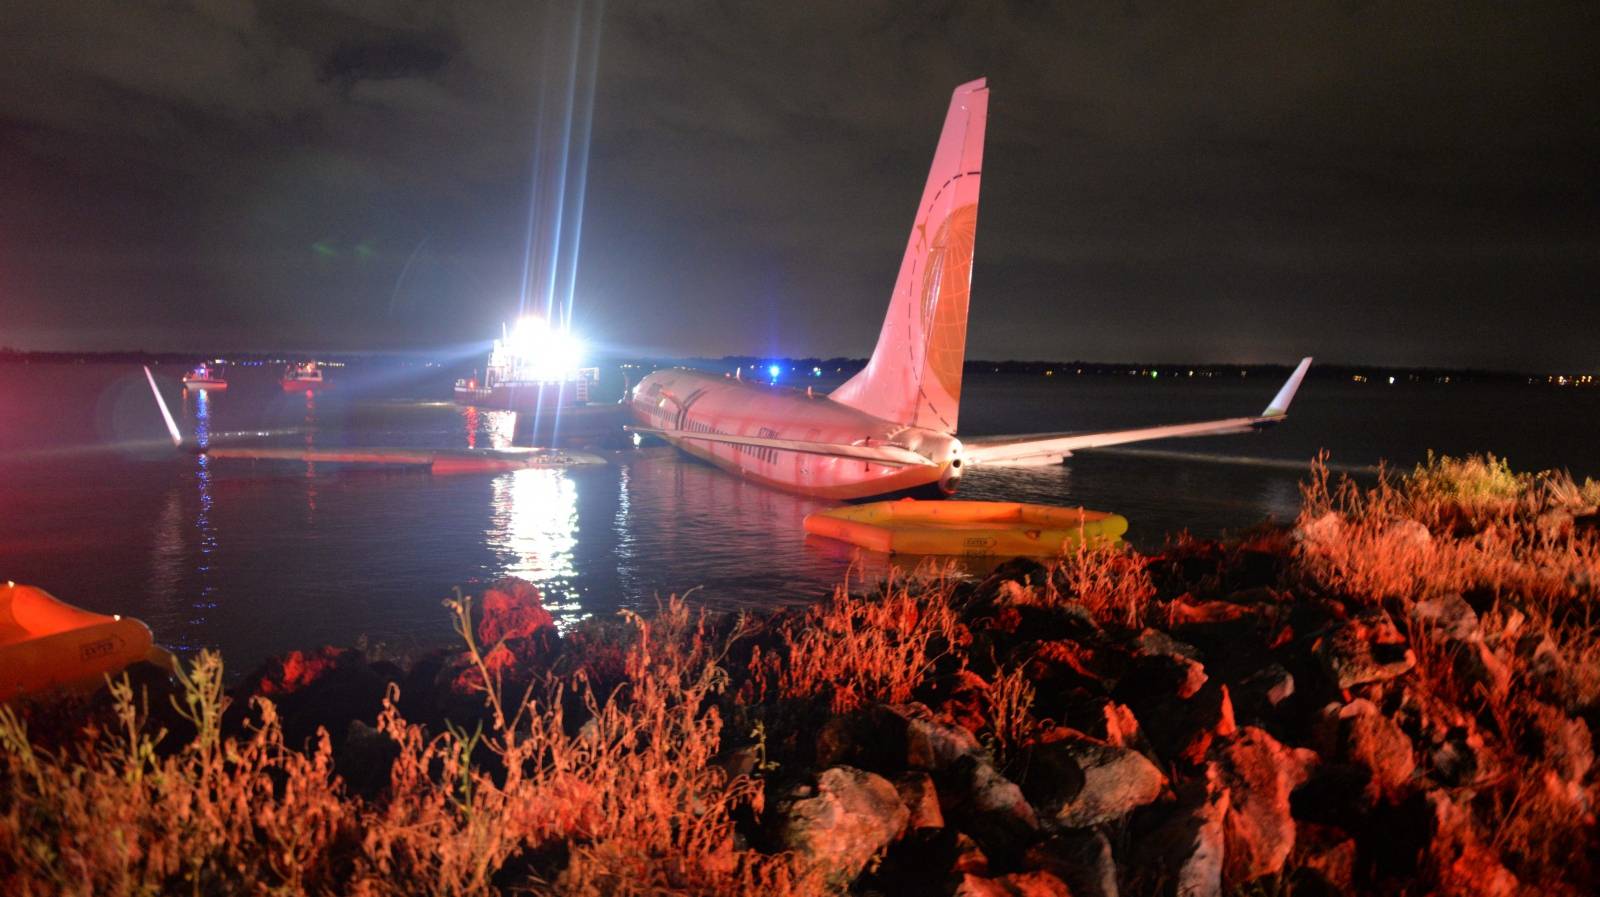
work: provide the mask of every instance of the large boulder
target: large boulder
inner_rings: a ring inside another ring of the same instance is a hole
[[[937,830],[944,828],[945,824],[934,783],[928,773],[913,771],[898,776],[893,783],[909,813],[908,829],[912,831]]]
[[[778,838],[785,848],[794,851],[802,863],[819,870],[829,883],[841,887],[854,880],[872,859],[904,831],[910,815],[894,785],[877,774],[839,765],[823,771],[818,777],[815,793],[793,800],[779,809]]]
[[[1157,767],[1137,751],[1078,736],[1068,730],[1058,730],[1064,737],[1047,736],[1048,740],[1030,746],[1028,753],[1028,773],[1024,783],[1024,792],[1036,810],[1054,824],[1068,828],[1083,828],[1122,818],[1137,808],[1153,801],[1161,794],[1167,779]]]
[[[942,775],[936,778],[946,817],[961,830],[970,834],[982,847],[986,854],[1004,864],[1014,863],[1035,837],[1039,826],[1036,814],[1019,787],[999,773],[987,760],[975,755],[968,755],[959,759]]]
[[[1357,699],[1347,704],[1330,704],[1322,710],[1313,727],[1313,741],[1320,755],[1328,761],[1353,765],[1369,773],[1369,799],[1399,794],[1409,783],[1416,768],[1412,742],[1396,723],[1383,714],[1376,705],[1364,699]]]
[[[1231,796],[1214,767],[1208,766],[1203,776],[1185,783],[1179,788],[1177,806],[1165,821],[1139,844],[1140,858],[1153,867],[1171,883],[1173,892],[1180,897],[1221,897],[1225,852],[1225,820],[1231,805]]]
[[[961,756],[980,753],[983,748],[968,729],[938,720],[926,705],[912,703],[874,706],[858,714],[831,718],[818,730],[815,747],[817,764],[823,767],[842,764],[858,766],[892,775],[906,769],[930,772],[940,772]]]
[[[1290,793],[1307,778],[1308,770],[1317,760],[1311,751],[1286,747],[1261,728],[1245,727],[1232,739],[1212,747],[1221,781],[1232,797],[1224,825],[1226,852],[1224,879],[1232,888],[1281,871],[1295,843],[1295,824],[1290,811]]]

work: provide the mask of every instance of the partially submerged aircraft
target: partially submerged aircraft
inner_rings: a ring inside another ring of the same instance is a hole
[[[1312,360],[1305,357],[1260,415],[1096,433],[1056,433],[963,440],[956,438],[988,94],[985,79],[978,79],[955,89],[876,347],[865,368],[829,395],[765,385],[689,369],[657,371],[640,380],[628,398],[638,433],[660,437],[685,452],[751,480],[788,491],[834,499],[859,499],[910,492],[954,493],[965,470],[977,464],[1056,464],[1076,450],[1164,438],[1249,432],[1281,422]]]

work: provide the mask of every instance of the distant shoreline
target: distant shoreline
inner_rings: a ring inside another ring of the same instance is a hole
[[[473,362],[418,352],[264,352],[220,353],[120,351],[106,352],[22,351],[0,347],[0,364],[82,364],[189,365],[221,358],[235,364],[260,365],[316,360],[354,366],[437,367],[445,371],[470,370]],[[1222,378],[1283,375],[1292,366],[1285,364],[1178,363],[1142,361],[974,360],[964,362],[966,373],[1139,377],[1157,379]],[[1310,370],[1311,379],[1385,383],[1393,376],[1395,383],[1491,383],[1546,386],[1600,386],[1600,374],[1578,371],[1541,372],[1424,366],[1417,367],[1318,362]],[[642,358],[614,357],[599,360],[602,365],[632,369],[682,366],[731,371],[737,368],[765,369],[769,364],[780,364],[799,374],[820,367],[824,372],[851,374],[865,366],[865,358],[772,358],[753,356],[726,356],[722,357]]]

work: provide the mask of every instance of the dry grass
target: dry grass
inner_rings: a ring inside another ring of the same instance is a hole
[[[798,625],[784,628],[782,635],[787,656],[778,679],[781,697],[799,699],[826,696],[833,713],[844,714],[871,702],[903,702],[909,700],[913,689],[923,681],[936,661],[969,640],[951,603],[950,567],[925,567],[908,577],[891,575],[878,596],[864,599],[851,596],[844,587],[837,588],[831,599],[809,608]]]
[[[570,894],[807,894],[820,886],[788,858],[739,847],[734,836],[735,813],[761,811],[762,789],[755,779],[729,776],[712,761],[720,748],[722,724],[715,700],[728,681],[702,620],[676,599],[651,620],[631,618],[636,637],[627,656],[627,681],[610,695],[595,695],[580,674],[572,682],[545,676],[535,697],[515,705],[489,685],[490,723],[433,734],[401,717],[392,685],[378,723],[398,751],[384,796],[370,803],[343,793],[325,732],[305,754],[285,747],[272,701],[254,699],[257,720],[242,739],[222,736],[221,662],[204,653],[184,681],[179,710],[197,729],[194,739],[163,756],[127,681],[112,687],[118,730],[94,734],[56,755],[35,747],[15,712],[0,707],[0,883],[6,894],[313,893],[468,895],[494,893],[517,881],[516,890]],[[565,854],[551,880],[542,879],[541,852]],[[567,719],[563,691],[575,688],[584,719]]]
[[[144,708],[125,679],[112,687],[118,727],[108,732],[86,732],[81,742],[53,754],[31,745],[24,726],[10,708],[0,707],[0,877],[8,894],[304,893],[328,887],[340,843],[350,841],[354,822],[332,772],[332,755],[325,733],[306,754],[285,747],[273,703],[261,698],[255,702],[257,720],[242,739],[221,739],[222,665],[215,654],[203,653],[184,678],[180,711],[196,728],[198,735],[170,755],[157,753],[165,732],[146,732]]]
[[[1117,628],[1138,629],[1144,626],[1156,591],[1145,558],[1124,543],[1095,542],[1090,544],[1079,543],[1050,563],[1042,582],[1025,584],[1012,581],[1002,584],[1004,603],[1057,608],[1074,605],[1087,611],[1099,625]]]

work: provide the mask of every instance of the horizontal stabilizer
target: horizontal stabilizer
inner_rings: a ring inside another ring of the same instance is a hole
[[[1261,415],[1101,432],[1038,434],[1019,436],[968,439],[964,441],[967,463],[1025,465],[1057,462],[1075,451],[1158,439],[1243,433],[1264,428],[1282,421],[1312,361],[1308,356],[1302,360]]]
[[[677,430],[666,430],[629,426],[626,431],[669,439],[680,439],[790,451],[808,454],[856,459],[892,466],[936,466],[932,460],[906,448],[890,445],[857,445],[834,443],[825,443]]]

